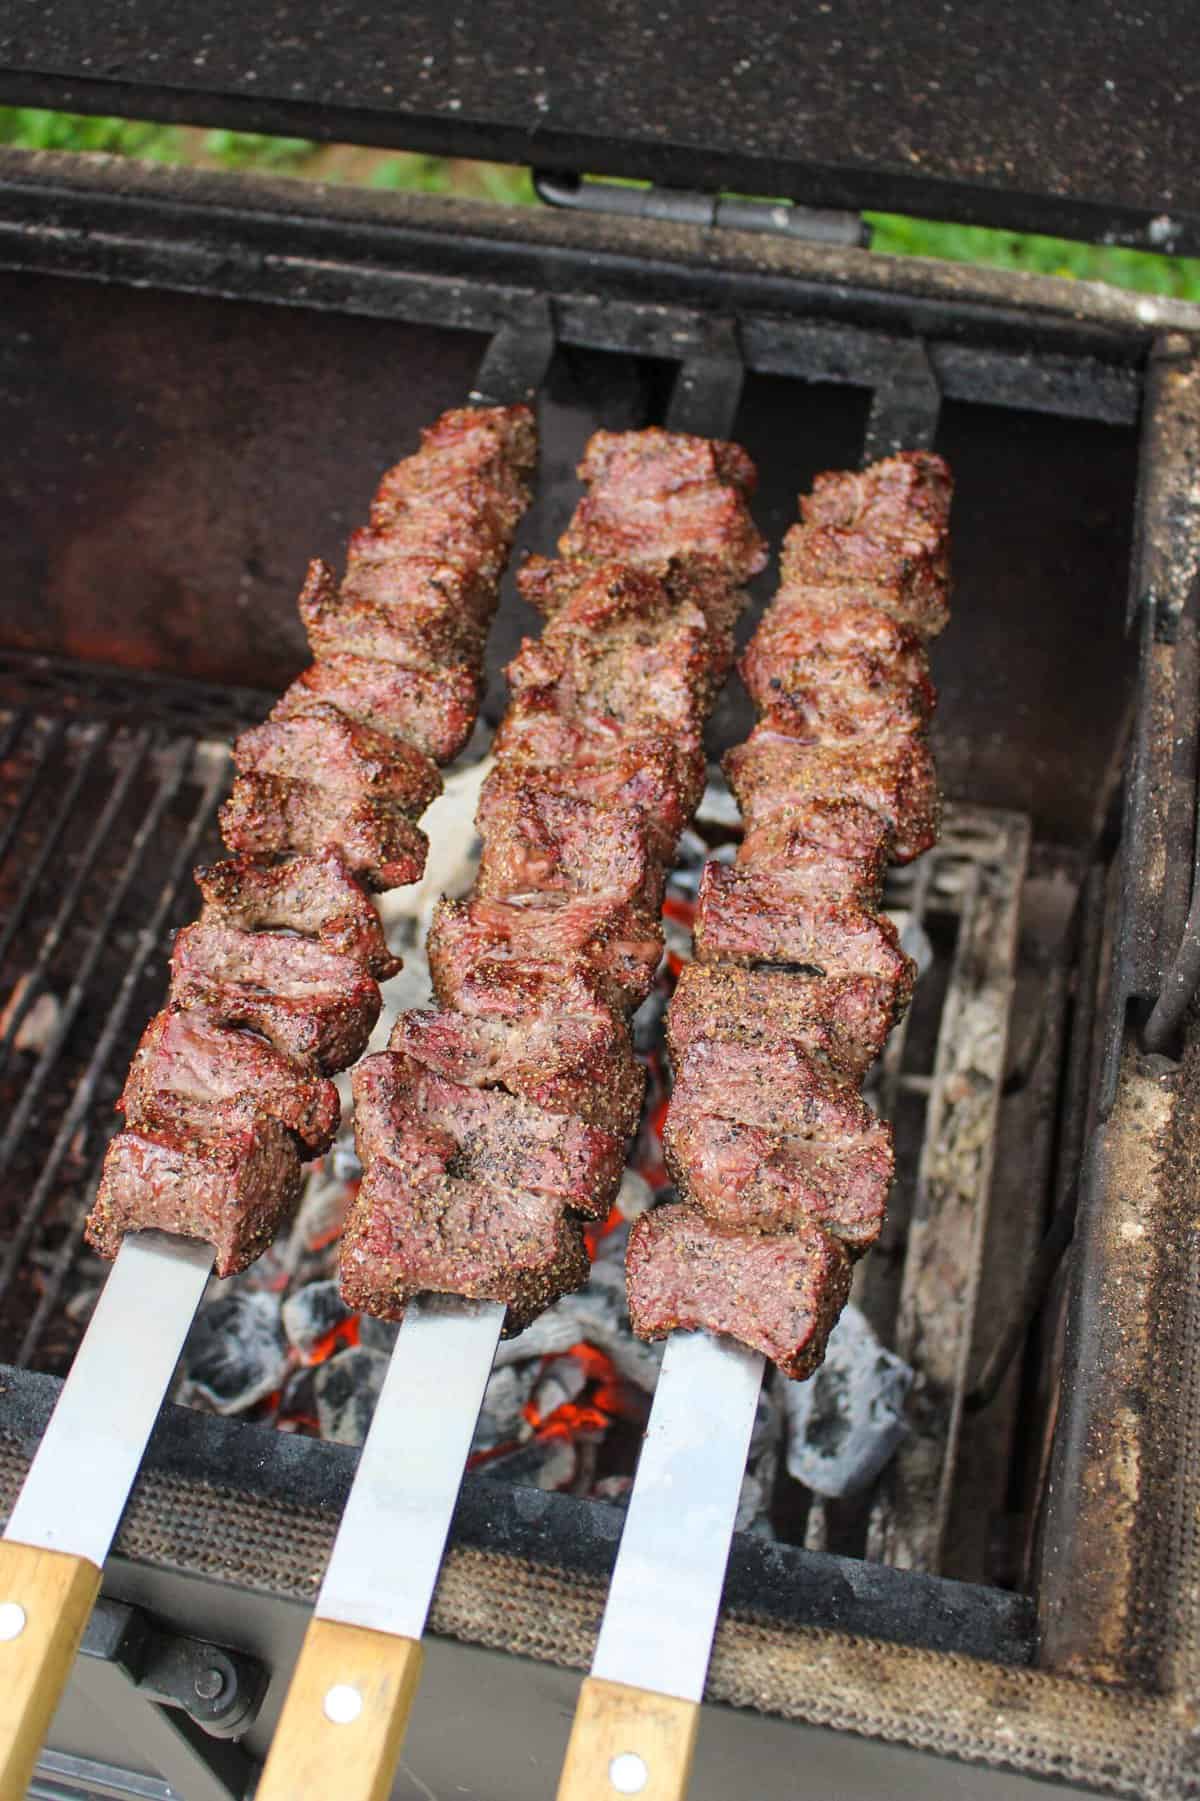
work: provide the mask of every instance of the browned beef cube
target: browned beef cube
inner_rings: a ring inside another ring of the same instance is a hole
[[[817,739],[873,737],[885,733],[921,731],[929,721],[936,698],[919,636],[872,606],[846,606],[830,614],[806,604],[789,607],[778,600],[770,609],[738,665],[743,681],[768,725],[795,738]]]
[[[294,857],[276,866],[261,865],[239,858],[196,869],[195,876],[204,898],[201,923],[233,926],[248,930],[289,930],[319,939],[327,947],[351,957],[380,982],[398,973],[403,960],[389,952],[377,910],[339,851],[329,849],[315,855]]]
[[[938,635],[949,619],[948,538],[943,530],[917,518],[900,533],[818,524],[794,525],[785,536],[781,560],[781,587],[790,597],[803,598],[814,605],[840,606],[850,598],[876,606],[926,637]]]
[[[283,933],[251,932],[197,923],[183,929],[176,937],[172,958],[171,1000],[181,1007],[201,1007],[222,1023],[245,1025],[259,1031],[284,1054],[300,1060],[311,1059],[328,1074],[349,1065],[361,1054],[380,1011],[380,992],[355,960],[309,939]]]
[[[279,720],[274,718],[239,735],[233,751],[239,772],[286,777],[336,791],[350,801],[362,797],[380,801],[413,818],[419,817],[443,789],[437,766],[427,755],[406,742],[346,716],[335,705],[318,703]]]
[[[238,776],[219,816],[222,835],[229,849],[250,856],[265,856],[292,850],[307,853],[338,849],[351,869],[378,891],[401,887],[422,879],[429,841],[406,815],[384,801],[367,798],[348,798],[344,791],[275,775]]]
[[[758,725],[745,742],[733,748],[724,759],[724,769],[749,826],[773,818],[803,815],[810,800],[853,799],[873,809],[890,823],[893,833],[892,860],[910,862],[937,841],[940,808],[936,774],[928,745],[922,737],[906,735],[843,745],[801,743]]]
[[[622,733],[659,732],[681,733],[694,738],[732,659],[732,638],[714,632],[700,607],[675,597],[653,574],[622,564],[604,564],[576,588],[539,639],[527,639],[506,672],[512,697],[573,719],[612,722]]]
[[[647,821],[641,808],[627,802],[597,801],[534,787],[519,773],[502,766],[494,770],[483,787],[476,822],[484,844],[475,890],[482,898],[543,892],[608,893],[634,900],[655,913],[661,903],[663,879],[661,865],[649,855]]]
[[[327,564],[312,562],[298,605],[315,657],[350,654],[436,672],[448,663],[478,660],[482,653],[485,621],[495,600],[494,590],[473,588],[459,572],[433,560],[413,558],[371,565],[360,580],[348,578],[340,595]]]
[[[672,559],[660,564],[640,562],[636,565],[659,580],[676,603],[689,603],[704,615],[719,647],[727,644],[733,628],[745,606],[747,595],[718,564],[696,555]],[[524,599],[548,620],[562,612],[595,573],[595,564],[580,559],[550,558],[535,555],[528,557],[517,573],[517,585]]]
[[[405,740],[441,765],[453,760],[466,742],[475,723],[480,695],[480,677],[476,665],[464,663],[428,671],[356,655],[336,655],[315,663],[297,678],[270,715],[278,721],[309,710],[314,702],[330,702],[351,718]]]
[[[410,1011],[399,1018],[389,1042],[446,1078],[465,1086],[505,1088],[552,1114],[573,1114],[626,1140],[638,1124],[645,1084],[644,1070],[633,1053],[627,1027],[604,1007],[593,1003],[587,1012],[559,1013],[552,1001],[545,1011],[519,1015],[469,1016],[459,1012]]]
[[[889,982],[898,996],[911,993],[913,977],[909,960],[900,949],[896,930],[888,919],[852,902],[814,900],[783,893],[763,878],[711,862],[703,872],[695,926],[695,952],[698,962],[787,963],[828,976],[870,976]]]
[[[173,1106],[213,1106],[226,1101],[249,1100],[257,1109],[297,1134],[310,1155],[319,1155],[329,1148],[339,1124],[340,1108],[335,1085],[314,1073],[311,1065],[289,1059],[257,1035],[217,1024],[200,1011],[167,1009],[155,1015],[143,1034],[118,1104],[131,1128],[168,1117]]]
[[[494,738],[493,751],[501,764],[536,786],[590,800],[632,802],[642,809],[651,832],[650,848],[657,861],[670,861],[681,830],[703,794],[706,776],[705,756],[699,743],[662,734],[631,737],[614,724],[572,719],[522,697],[510,704]]]
[[[682,1195],[713,1218],[733,1227],[775,1232],[809,1222],[833,1234],[856,1256],[874,1244],[882,1227],[894,1164],[891,1128],[867,1107],[852,1085],[797,1045],[754,1047],[721,1040],[694,1039],[680,1069],[667,1116],[664,1144],[667,1166]]]
[[[903,452],[878,462],[861,471],[834,471],[816,475],[811,494],[800,498],[800,506],[805,523],[893,534],[904,531],[916,522],[943,533],[947,532],[953,488],[950,469],[941,457],[926,451]]]
[[[86,1229],[87,1242],[104,1257],[114,1257],[126,1232],[156,1228],[214,1244],[217,1275],[226,1277],[249,1266],[267,1247],[291,1214],[300,1190],[300,1163],[292,1136],[275,1119],[247,1112],[244,1117],[225,1111],[205,1130],[192,1123],[180,1130],[164,1124],[149,1131],[125,1130],[110,1142],[97,1195]]]
[[[809,837],[801,824],[790,818],[770,820],[747,833],[738,854],[736,881],[759,880],[765,890],[801,897],[852,900],[869,907],[879,904],[891,841],[891,829],[881,816],[871,813],[875,828],[874,845],[853,856],[838,856]]]
[[[390,560],[414,558],[433,559],[458,570],[470,584],[492,586],[497,583],[507,560],[512,528],[507,524],[508,510],[502,495],[486,486],[473,488],[451,487],[425,504],[407,502],[400,497],[372,504],[371,525],[351,534],[349,549],[352,569],[373,557]]]
[[[382,478],[376,499],[385,505],[394,494],[406,497],[423,492],[438,493],[473,476],[502,486],[534,470],[537,458],[537,430],[532,410],[523,404],[507,407],[453,409],[445,413],[431,426],[422,430],[420,451],[392,467]]]
[[[882,1052],[891,1028],[907,1003],[908,993],[889,980],[863,976],[819,977],[785,969],[743,967],[729,963],[689,963],[681,971],[668,1013],[667,1028],[672,1057],[678,1067],[693,1042],[700,1037],[741,1043],[766,1050],[791,1042],[803,1045],[857,1081]]]
[[[599,896],[543,897],[539,903],[525,906],[478,899],[463,901],[443,900],[438,904],[428,938],[428,954],[435,993],[444,1007],[459,1007],[464,985],[493,979],[502,967],[595,977],[601,993],[615,1008],[632,1010],[647,997],[661,956],[662,938],[660,920],[617,898]]]
[[[597,560],[612,558],[644,563],[664,562],[673,556],[698,555],[719,564],[739,583],[766,566],[767,550],[751,519],[744,497],[755,485],[753,466],[741,447],[655,430],[622,434],[598,433],[590,441],[578,474],[591,487],[558,545],[564,556]]]
[[[844,1250],[829,1236],[813,1227],[767,1236],[729,1230],[690,1206],[670,1205],[643,1215],[631,1230],[626,1263],[630,1317],[636,1335],[653,1340],[681,1327],[727,1334],[768,1356],[788,1376],[797,1380],[812,1374],[824,1357],[828,1337],[849,1294],[851,1265]]]
[[[406,1053],[390,1050],[365,1059],[355,1075],[357,1149],[365,1167],[404,1158],[405,1133],[419,1125],[448,1134],[456,1142],[455,1175],[492,1183],[495,1187],[555,1195],[565,1205],[591,1219],[606,1216],[622,1179],[625,1139],[569,1115],[547,1113],[525,1099],[496,1089],[462,1085],[437,1074]]]

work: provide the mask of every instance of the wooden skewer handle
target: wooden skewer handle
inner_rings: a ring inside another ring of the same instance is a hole
[[[390,1792],[422,1664],[423,1651],[420,1641],[315,1618],[308,1628],[256,1796],[256,1801],[307,1801],[308,1797],[337,1796],[340,1801],[385,1801]]]
[[[61,1696],[100,1586],[101,1571],[89,1561],[66,1553],[39,1549],[8,1540],[0,1540],[0,1801],[21,1801],[31,1784],[35,1763]]]
[[[633,1796],[639,1801],[683,1801],[688,1788],[700,1712],[698,1704],[589,1676],[582,1687],[557,1795],[559,1801],[620,1801],[620,1797]]]

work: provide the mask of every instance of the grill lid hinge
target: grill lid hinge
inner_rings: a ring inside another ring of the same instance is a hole
[[[566,209],[679,224],[772,234],[803,242],[853,248],[869,246],[870,228],[857,212],[808,207],[791,201],[756,199],[661,186],[638,187],[607,180],[554,171],[533,170],[534,191],[545,204]]]

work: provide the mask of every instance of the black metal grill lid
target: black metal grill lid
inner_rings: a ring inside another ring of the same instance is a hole
[[[646,178],[666,185],[791,198],[817,206],[890,209],[1195,254],[1200,252],[1200,164],[1194,155],[1200,111],[1200,12],[1187,0],[1143,0],[1103,7],[1047,5],[1043,0],[903,0],[869,6],[849,0],[739,0],[721,7],[689,0],[607,0],[588,6],[497,0],[367,7],[344,0],[285,0],[256,8],[235,0],[117,0],[101,8],[83,0],[19,0],[0,20],[0,102],[100,111],[497,159],[559,170]]]

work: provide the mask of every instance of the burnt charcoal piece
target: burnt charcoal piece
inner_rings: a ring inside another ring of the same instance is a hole
[[[219,1415],[237,1415],[282,1387],[289,1364],[288,1349],[281,1329],[279,1297],[261,1290],[229,1293],[201,1306],[187,1339],[183,1358],[187,1393],[201,1398]]]
[[[393,1031],[390,1048],[404,1051],[436,1073],[467,1087],[500,1087],[553,1114],[571,1114],[626,1139],[637,1127],[645,1085],[644,1069],[634,1056],[628,1030],[607,1008],[593,1003],[590,1011],[574,1014],[553,1009],[521,1015],[470,1017],[458,1012],[413,1011],[401,1016]]]
[[[439,764],[449,763],[464,746],[475,723],[481,689],[480,671],[474,663],[461,663],[430,671],[356,655],[336,655],[318,662],[298,676],[273,710],[270,718],[281,721],[309,709],[314,702],[328,702],[351,718],[407,741]]]
[[[746,967],[728,963],[690,963],[680,974],[667,1018],[668,1042],[676,1065],[682,1064],[691,1043],[700,1037],[770,1049],[793,1041],[857,1081],[882,1052],[897,1015],[897,989],[891,981],[866,976],[820,977],[789,970]]]
[[[359,1158],[368,1170],[391,1162],[403,1167],[409,1162],[408,1145],[443,1140],[449,1147],[447,1163],[457,1178],[502,1190],[520,1190],[549,1195],[587,1217],[605,1217],[619,1188],[624,1161],[624,1139],[566,1115],[545,1113],[528,1101],[497,1090],[466,1087],[447,1080],[401,1052],[390,1051],[367,1058],[354,1074],[355,1134]]]
[[[102,1257],[114,1258],[126,1232],[155,1227],[214,1245],[216,1274],[224,1277],[246,1268],[270,1243],[290,1215],[300,1192],[300,1165],[293,1138],[276,1120],[250,1113],[240,1119],[225,1112],[207,1133],[193,1121],[183,1132],[159,1125],[152,1132],[124,1131],[110,1142],[96,1200],[86,1226],[86,1240]]]
[[[220,812],[220,829],[229,849],[251,856],[275,855],[290,850],[316,854],[332,847],[340,852],[352,870],[379,891],[419,882],[424,871],[429,841],[407,815],[385,801],[349,797],[341,790],[280,776],[255,774],[239,776]]]
[[[631,1231],[626,1263],[629,1306],[634,1333],[643,1338],[659,1338],[678,1328],[701,1328],[733,1337],[770,1358],[787,1375],[797,1380],[811,1374],[822,1361],[828,1336],[849,1294],[851,1265],[842,1247],[820,1230],[809,1227],[768,1236],[728,1230],[690,1206],[668,1204],[640,1217]]]
[[[311,1065],[290,1060],[259,1036],[215,1023],[201,1012],[169,1009],[157,1014],[143,1033],[118,1104],[130,1128],[168,1117],[173,1104],[191,1108],[245,1098],[298,1136],[311,1157],[328,1150],[339,1124],[340,1108],[336,1087],[314,1073]]]
[[[388,1356],[364,1346],[355,1346],[342,1351],[319,1366],[314,1377],[314,1393],[321,1438],[330,1442],[359,1446],[365,1441],[388,1367]]]
[[[379,982],[390,978],[402,968],[402,959],[389,952],[376,908],[338,850],[326,850],[316,855],[294,857],[274,868],[238,858],[195,870],[195,878],[205,900],[200,923],[232,926],[248,930],[288,930],[317,939],[329,948],[353,958]]]
[[[808,1223],[822,1227],[858,1256],[875,1242],[882,1227],[893,1170],[892,1133],[847,1083],[794,1044],[763,1049],[699,1038],[692,1043],[678,1076],[666,1124],[664,1147],[668,1168],[682,1196],[725,1225],[775,1232]]]
[[[336,1279],[327,1279],[308,1283],[294,1291],[282,1304],[282,1325],[291,1346],[305,1358],[338,1327],[352,1317],[341,1298]]]
[[[479,659],[483,649],[486,622],[495,592],[468,580],[461,572],[431,558],[401,558],[358,565],[339,595],[332,571],[318,559],[311,563],[298,605],[315,658],[349,654],[436,672],[446,664]]]
[[[238,772],[289,778],[335,792],[349,805],[362,798],[380,801],[415,820],[442,791],[441,776],[430,758],[407,743],[347,717],[334,705],[317,703],[282,720],[272,719],[240,735],[233,754]]]
[[[814,745],[793,739],[759,724],[745,742],[728,752],[723,762],[727,777],[750,829],[770,819],[795,817],[802,822],[812,801],[834,802],[851,799],[873,810],[890,823],[893,834],[891,859],[898,862],[910,861],[937,841],[940,809],[936,775],[928,745],[922,737],[909,735],[859,742]]]
[[[600,994],[619,1010],[630,1010],[641,1004],[650,990],[662,953],[661,925],[657,916],[605,895],[565,897],[549,895],[523,905],[481,899],[438,902],[426,946],[435,994],[442,1006],[464,1008],[460,998],[465,987],[493,980],[521,980],[524,971],[594,979]]]
[[[251,933],[199,923],[185,928],[176,937],[172,958],[171,1000],[181,1007],[205,1008],[219,1023],[246,1025],[261,1032],[281,1052],[298,1060],[312,1059],[324,1074],[346,1067],[361,1054],[380,1011],[379,991],[354,960],[310,940],[281,933]]]
[[[915,974],[911,960],[901,951],[895,927],[887,918],[851,902],[812,900],[780,892],[770,880],[740,869],[712,863],[706,866],[701,884],[695,927],[696,961],[789,964],[826,976],[869,976],[892,984],[896,1012],[902,1011],[911,995]]]
[[[631,803],[592,800],[537,788],[524,780],[520,774],[500,767],[491,773],[482,791],[476,822],[484,846],[474,892],[484,899],[540,893],[607,893],[657,912],[662,900],[663,877],[660,864],[649,854],[647,825],[642,809]]]

